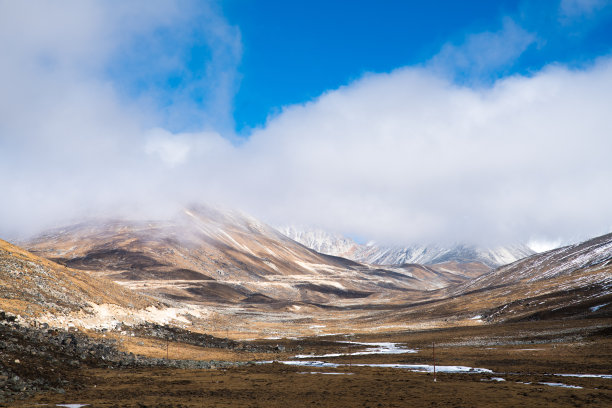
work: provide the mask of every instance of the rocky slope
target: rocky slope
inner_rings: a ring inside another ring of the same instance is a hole
[[[44,314],[64,314],[91,309],[93,305],[111,304],[128,309],[139,309],[153,306],[157,304],[154,300],[141,296],[114,283],[105,279],[97,279],[82,271],[69,268],[39,257],[5,241],[0,240],[0,306],[0,310],[24,316],[39,318]]]
[[[64,393],[66,387],[73,388],[83,383],[82,370],[88,368],[111,368],[116,369],[127,368],[168,367],[195,369],[217,368],[241,365],[239,362],[184,360],[147,357],[120,350],[121,340],[99,336],[92,337],[75,329],[66,330],[51,328],[44,324],[39,327],[27,327],[16,322],[16,316],[0,311],[0,406],[17,398],[23,398],[42,391],[51,391]],[[191,332],[174,327],[146,323],[146,324],[120,328],[139,338],[158,339],[174,343],[195,345],[200,347],[270,353],[276,350],[271,346],[244,343]]]
[[[372,243],[362,245],[338,234],[332,234],[319,229],[312,229],[301,227],[289,226],[278,228],[282,233],[294,240],[306,246],[322,253],[342,257],[363,263],[381,265],[400,265],[406,263],[413,263],[430,265],[447,262],[472,263],[479,263],[491,268],[502,266],[534,254],[534,251],[525,245],[520,244],[488,248],[466,245],[456,245],[448,247],[432,245],[393,246],[383,246]]]
[[[165,299],[155,298],[133,291],[102,276],[94,276],[88,271],[71,268],[37,256],[21,248],[0,239],[0,311],[11,313],[17,316],[22,324],[31,325],[45,324],[55,328],[115,329],[124,325],[139,325],[146,322],[184,325],[202,318],[207,312],[185,305],[177,304]]]

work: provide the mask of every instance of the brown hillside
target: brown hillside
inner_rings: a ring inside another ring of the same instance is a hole
[[[34,317],[46,312],[59,313],[66,313],[78,311],[88,306],[90,302],[98,304],[108,303],[131,308],[144,308],[156,303],[147,297],[136,294],[132,291],[103,278],[89,276],[87,272],[71,269],[35,255],[21,248],[0,239],[0,309],[11,313]]]

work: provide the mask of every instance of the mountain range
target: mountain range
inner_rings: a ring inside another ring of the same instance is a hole
[[[495,268],[535,254],[533,250],[524,244],[518,244],[488,248],[472,245],[458,244],[450,246],[430,245],[388,246],[381,245],[371,242],[364,245],[344,236],[327,232],[323,230],[304,227],[291,226],[279,227],[279,231],[294,240],[316,251],[330,255],[343,257],[361,263],[381,265],[399,265],[409,263],[427,264],[427,265],[451,262],[469,263],[471,262],[480,263],[490,268]]]
[[[421,259],[430,259],[431,264],[404,263],[379,265],[321,253],[288,237],[277,230],[241,212],[202,206],[187,208],[170,220],[94,220],[52,230],[21,243],[22,248],[3,242],[0,249],[0,271],[3,283],[0,293],[0,309],[53,324],[114,327],[128,322],[149,321],[212,327],[217,313],[240,330],[247,324],[294,335],[316,331],[316,327],[343,325],[370,331],[373,327],[404,327],[415,324],[437,326],[544,318],[548,316],[606,316],[612,303],[612,234],[540,254],[534,254],[491,270],[493,253],[471,247],[421,251]],[[308,244],[331,253],[334,248],[356,253],[354,242],[343,237],[330,241],[328,235],[317,232],[296,237]],[[319,237],[308,242],[306,237]]]
[[[318,304],[335,303],[352,303],[360,299],[372,301],[402,296],[409,290],[432,290],[467,281],[471,277],[461,270],[431,268],[415,264],[393,265],[383,268],[317,252],[300,244],[261,222],[240,212],[201,206],[187,209],[171,220],[142,222],[119,220],[104,220],[79,224],[50,231],[24,243],[25,247],[35,254],[71,268],[79,269],[118,282],[123,286],[150,295],[172,300],[196,303],[224,302],[248,304],[264,304],[285,307],[302,302]]]

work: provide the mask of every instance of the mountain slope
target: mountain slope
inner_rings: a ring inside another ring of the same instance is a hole
[[[524,245],[518,245],[490,248],[480,248],[475,246],[461,245],[456,245],[452,247],[444,247],[431,245],[427,246],[392,247],[378,246],[374,244],[359,247],[350,258],[363,262],[378,264],[396,264],[407,263],[436,264],[446,262],[478,262],[493,268],[510,263],[535,253]]]
[[[82,312],[89,310],[95,305],[112,304],[120,308],[133,309],[142,309],[159,304],[155,300],[134,293],[108,280],[93,278],[86,273],[63,266],[37,256],[23,249],[4,241],[0,240],[0,306],[1,310],[25,317],[36,318],[48,313],[59,315]]]
[[[400,321],[426,319],[445,321],[461,321],[474,323],[531,320],[558,318],[612,318],[612,233],[583,242],[535,255],[489,272],[469,282],[450,288],[436,300],[420,303],[407,304],[396,315],[383,320]]]
[[[280,232],[292,239],[310,248],[322,253],[342,257],[363,263],[379,265],[399,265],[407,263],[426,264],[430,265],[447,262],[480,263],[492,268],[508,264],[534,254],[533,250],[524,245],[519,244],[490,248],[483,248],[465,245],[458,245],[447,247],[433,245],[391,246],[382,246],[372,243],[361,245],[348,238],[321,230],[292,226],[278,228]]]
[[[164,315],[185,323],[216,325],[215,313],[222,313],[227,324],[260,325],[255,329],[265,331],[272,325],[285,334],[294,324],[307,333],[313,332],[313,322],[335,325],[365,328],[388,327],[438,327],[448,325],[566,317],[609,317],[612,303],[612,235],[600,237],[583,243],[536,255],[497,269],[468,282],[471,265],[447,262],[428,266],[413,264],[386,266],[364,265],[341,258],[321,254],[307,248],[249,217],[235,212],[194,207],[172,221],[142,222],[112,222],[81,224],[46,234],[31,242],[29,246],[39,254],[72,267],[68,269],[13,247],[3,257],[17,263],[12,269],[5,261],[2,279],[13,282],[3,289],[1,307],[7,304],[19,313],[35,303],[36,292],[49,286],[19,286],[20,273],[31,273],[31,262],[46,270],[32,275],[57,274],[59,281],[47,295],[35,306],[40,313],[44,304],[83,322],[83,314],[115,313],[112,321],[119,323],[136,315],[143,322],[142,304],[130,309],[135,295],[107,281],[100,287],[99,277],[109,278],[127,288],[166,299],[180,301],[181,311],[173,311],[166,307]],[[71,286],[75,276],[83,276],[87,284],[99,285],[83,294]],[[119,304],[123,311],[119,318],[114,307],[97,307],[101,304]],[[65,295],[75,296],[62,305],[62,288],[69,288]],[[162,304],[145,316],[159,318]],[[112,298],[117,290],[123,291],[120,298]],[[20,250],[22,259],[13,261]],[[87,273],[96,278],[87,279]]]
[[[612,288],[612,275],[601,274],[601,271],[612,265],[612,233],[580,243],[563,247],[532,256],[500,268],[462,286],[467,290],[479,289],[490,286],[509,285],[519,283],[528,283],[557,278],[570,277],[578,271],[590,271],[588,281],[593,281],[599,284],[609,282]]]
[[[119,282],[126,287],[176,300],[192,302],[218,302],[268,304],[283,302],[304,302],[322,304],[332,302],[356,303],[366,298],[371,302],[386,301],[397,295],[404,295],[406,290],[426,290],[439,288],[465,281],[462,276],[412,265],[388,268],[369,267],[349,260],[316,252],[288,238],[269,226],[239,212],[201,207],[193,207],[170,221],[140,222],[118,221],[81,224],[47,233],[28,243],[28,248],[37,254],[71,267],[87,270]]]

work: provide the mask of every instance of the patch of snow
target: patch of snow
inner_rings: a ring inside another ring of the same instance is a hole
[[[301,226],[287,226],[278,228],[281,233],[309,248],[321,253],[336,256],[342,256],[354,249],[357,245],[354,241],[337,234],[333,234],[319,229],[314,229]]]
[[[280,363],[288,365],[300,366],[309,367],[327,367],[336,368],[341,366],[341,364],[331,363],[326,362],[322,361],[277,361]],[[260,364],[272,363],[275,361],[264,361]]]
[[[587,378],[595,378],[612,379],[612,375],[608,374],[553,374],[556,376],[566,377]]]
[[[365,350],[351,353],[334,353],[322,355],[297,355],[293,358],[303,359],[308,358],[325,358],[330,357],[353,356],[379,354],[397,354],[416,353],[419,351],[412,349],[408,349],[398,345],[397,343],[367,343],[359,342],[343,341],[339,343],[350,344],[371,346]]]
[[[91,404],[56,404],[56,407],[76,408],[79,408],[84,407],[89,405]]]
[[[588,309],[592,312],[594,312],[610,304],[608,303],[604,304],[602,304],[600,305],[594,306]]]
[[[151,322],[163,325],[172,323],[189,324],[190,322],[189,317],[194,318],[201,318],[208,313],[200,307],[195,305],[188,305],[178,308],[173,307],[163,308],[158,308],[154,306],[150,306],[145,309],[135,309],[123,307],[113,304],[100,304],[90,303],[88,308],[67,315],[47,314],[42,316],[37,320],[41,323],[46,323],[52,327],[56,327],[67,328],[76,326],[88,329],[106,330],[114,330],[119,328],[123,325],[132,326],[147,322]]]
[[[318,272],[322,271],[333,272],[334,268],[329,265],[321,264],[317,264],[301,261],[296,261],[296,263],[306,270],[313,272]],[[344,287],[335,281],[333,284],[341,289],[344,289]]]
[[[226,232],[222,230],[218,230],[224,236],[233,244],[240,249],[241,249],[247,253],[252,254],[250,255],[256,256],[256,254],[249,248],[245,245],[242,244],[238,242],[231,236]]]
[[[318,355],[310,355],[304,354],[296,355],[292,358],[304,359],[309,358],[319,358],[338,357],[347,355],[349,354],[333,353],[328,353],[330,354]]]
[[[267,260],[263,260],[264,265],[265,264],[274,270],[278,272],[279,272],[279,268],[271,261]]]
[[[411,371],[420,372],[433,372],[435,366],[431,365],[422,365],[400,364],[352,364],[352,366],[377,367],[384,368],[393,368],[406,369]],[[493,371],[489,369],[481,368],[477,368],[465,366],[441,366],[435,365],[436,372],[453,373],[493,373]]]
[[[546,385],[550,386],[566,388],[578,389],[582,389],[584,387],[579,386],[563,384],[564,383],[546,382],[539,382],[538,384]]]
[[[339,364],[320,361],[299,361],[292,360],[288,361],[277,361],[280,363],[288,365],[311,367],[331,367],[335,368],[344,366],[361,367],[392,368],[405,369],[416,372],[433,372],[433,365],[394,364]],[[436,372],[453,373],[467,373],[471,374],[476,373],[493,373],[493,371],[488,369],[463,366],[436,366]],[[261,362],[264,363],[272,363],[270,362]]]
[[[346,341],[342,341],[339,343],[362,345],[369,346],[371,347],[361,352],[350,353],[350,355],[357,355],[380,354],[398,354],[413,353],[417,353],[418,351],[414,349],[409,349],[398,345],[398,343],[390,343],[386,342],[376,343],[358,342]]]
[[[354,375],[354,373],[350,373],[334,372],[298,372],[298,374],[312,374],[331,375]]]

